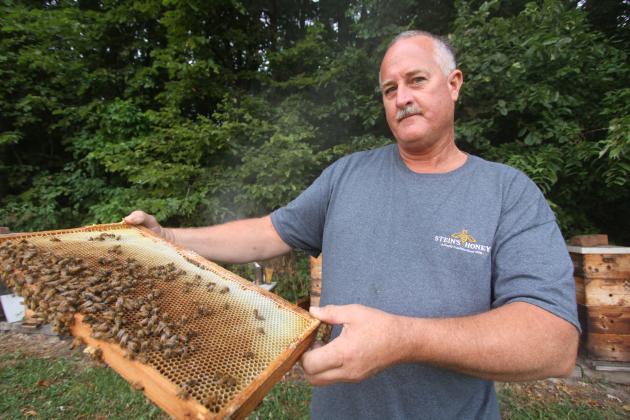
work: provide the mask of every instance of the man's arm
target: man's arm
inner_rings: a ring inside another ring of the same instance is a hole
[[[292,249],[281,238],[276,231],[269,215],[259,218],[245,219],[214,226],[195,228],[163,228],[154,217],[141,211],[134,211],[123,220],[130,224],[145,226],[164,238],[193,251],[211,260],[229,263],[242,263],[267,259],[287,253]]]
[[[440,319],[397,316],[359,305],[331,306],[312,308],[311,313],[322,321],[334,324],[343,324],[343,330],[339,336],[328,344],[305,353],[301,359],[307,378],[313,385],[324,385],[339,382],[358,382],[390,366],[402,363],[423,363],[486,379],[506,381],[530,380],[553,376],[565,376],[573,372],[578,343],[578,333],[575,327],[568,322],[534,305],[522,302],[514,302],[484,313],[465,317]]]

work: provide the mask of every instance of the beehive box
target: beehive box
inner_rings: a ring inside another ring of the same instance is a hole
[[[613,246],[569,246],[569,251],[574,264],[574,272],[579,316],[583,331],[582,341],[589,355],[595,360],[622,362],[630,362],[630,248]]]
[[[175,418],[241,418],[246,416],[309,346],[319,323],[305,311],[191,252],[179,248],[157,237],[147,229],[123,224],[113,224],[59,231],[40,232],[0,238],[0,273],[5,281],[24,297],[35,320],[51,323],[59,332],[69,332],[91,346],[102,359],[136,388],[141,389],[155,403]]]

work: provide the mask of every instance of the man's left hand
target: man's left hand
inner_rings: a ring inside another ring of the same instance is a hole
[[[326,345],[315,348],[305,353],[302,357],[302,363],[307,379],[311,384],[320,386],[340,382],[358,382],[400,361],[401,354],[395,349],[400,349],[404,319],[379,310],[360,305],[353,304],[340,306],[330,305],[323,307],[311,307],[310,311],[313,316],[324,322],[331,324],[341,324],[343,328],[339,336]]]

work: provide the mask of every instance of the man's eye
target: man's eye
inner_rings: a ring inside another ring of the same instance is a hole
[[[385,88],[383,92],[385,96],[395,91],[396,89],[395,87],[391,86],[386,88]]]
[[[414,84],[420,84],[427,80],[426,79],[425,77],[414,77],[412,80]]]

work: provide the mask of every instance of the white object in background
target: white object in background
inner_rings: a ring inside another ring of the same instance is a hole
[[[268,283],[260,284],[259,286],[264,289],[268,291],[272,291],[275,287],[276,286],[276,282],[274,282],[267,284]]]
[[[23,298],[15,295],[2,295],[0,298],[1,305],[7,321],[11,323],[23,320],[25,313]]]

